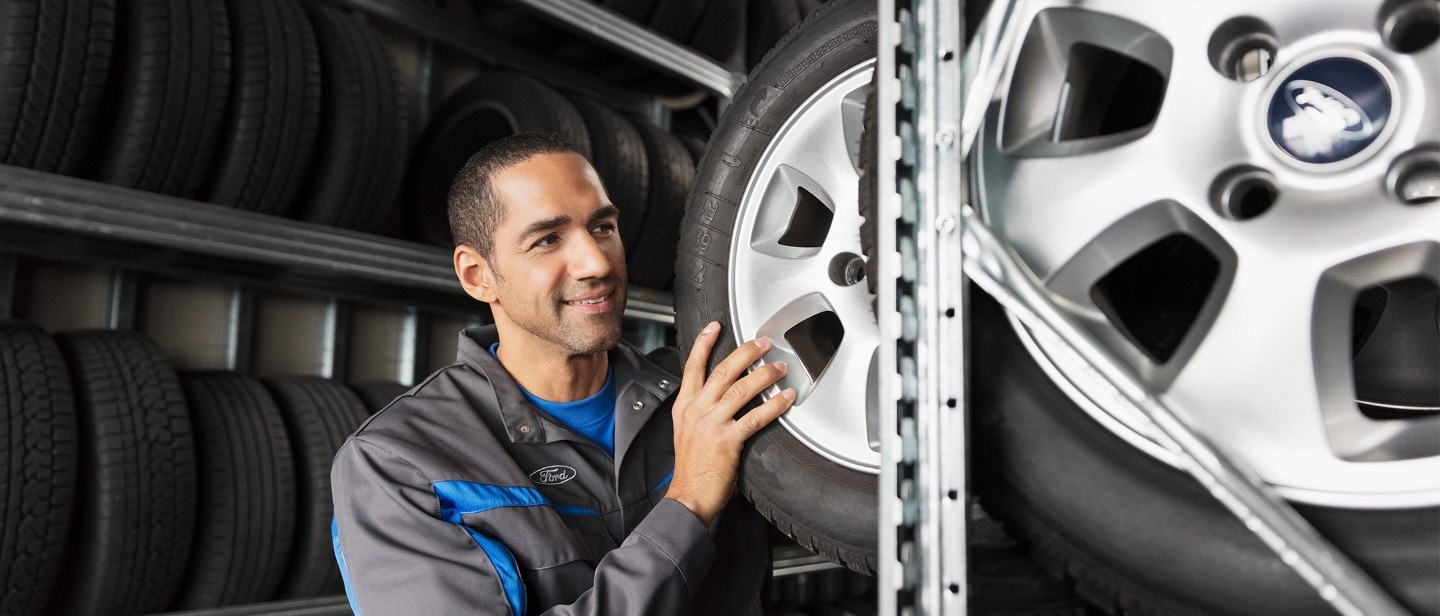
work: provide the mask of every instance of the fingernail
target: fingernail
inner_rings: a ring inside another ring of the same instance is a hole
[[[782,372],[788,372],[788,365],[783,361],[778,361],[773,364]]]
[[[787,400],[794,401],[796,397],[796,391],[792,388],[787,388],[781,392],[781,396],[787,399]]]
[[[712,321],[703,328],[702,333],[708,334],[713,333],[719,328],[719,322]]]
[[[756,346],[763,349],[769,347],[770,343],[769,339],[764,337],[760,338],[757,338],[754,342]]]

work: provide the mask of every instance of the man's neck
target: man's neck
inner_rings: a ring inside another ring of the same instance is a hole
[[[608,352],[602,352],[586,355],[568,355],[551,348],[532,348],[541,345],[525,344],[530,340],[503,339],[497,351],[497,357],[510,375],[528,392],[542,399],[557,402],[567,402],[584,399],[600,391],[605,382],[608,369]]]

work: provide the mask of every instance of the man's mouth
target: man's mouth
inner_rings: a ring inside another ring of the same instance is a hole
[[[563,303],[569,306],[580,308],[601,308],[612,301],[614,294],[614,289],[600,293],[590,293],[583,296],[565,300]]]

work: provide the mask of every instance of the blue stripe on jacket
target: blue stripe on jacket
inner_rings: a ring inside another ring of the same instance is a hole
[[[338,533],[338,524],[332,513],[331,527],[332,545],[349,604],[355,616],[361,616],[361,612],[357,604],[349,572],[345,560]]]
[[[513,554],[499,541],[481,534],[463,523],[463,515],[478,513],[504,507],[525,507],[548,506],[561,515],[599,515],[598,511],[583,507],[553,503],[533,487],[513,486],[501,486],[456,480],[433,482],[432,487],[439,501],[442,519],[463,528],[487,555],[499,578],[512,614],[519,616],[526,612],[526,590]]]

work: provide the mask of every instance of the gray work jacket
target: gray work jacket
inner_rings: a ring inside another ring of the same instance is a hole
[[[670,408],[679,378],[623,343],[608,354],[617,392],[613,458],[597,445],[563,426],[530,403],[514,380],[487,350],[498,339],[493,326],[461,332],[457,363],[440,370],[371,418],[340,447],[332,467],[335,549],[353,609],[364,616],[396,614],[760,614],[760,588],[770,569],[766,524],[741,498],[731,502],[708,531],[686,507],[664,496],[673,471],[673,440]]]

